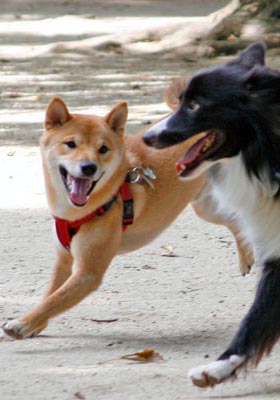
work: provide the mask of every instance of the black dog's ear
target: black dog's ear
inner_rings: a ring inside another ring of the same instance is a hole
[[[237,58],[236,58],[228,64],[230,65],[234,65],[238,64],[250,69],[258,65],[263,66],[265,65],[265,57],[266,47],[264,43],[260,42],[257,43],[253,44],[248,47],[239,54]]]
[[[268,102],[275,103],[279,103],[280,91],[280,73],[265,67],[257,67],[248,72],[247,76],[244,81],[244,85],[249,94],[255,97],[263,98]]]
[[[187,78],[185,77],[181,77],[172,82],[170,86],[165,90],[164,96],[164,100],[171,110],[175,111],[178,107],[180,103],[183,92],[187,84]]]

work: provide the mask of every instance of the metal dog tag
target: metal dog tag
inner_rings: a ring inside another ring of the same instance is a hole
[[[143,169],[143,178],[148,185],[152,188],[155,189],[155,187],[151,179],[154,180],[157,178],[152,170],[153,169],[147,168]]]
[[[151,168],[145,168],[144,170],[143,168],[144,175],[149,178],[155,180],[156,178],[156,176]]]

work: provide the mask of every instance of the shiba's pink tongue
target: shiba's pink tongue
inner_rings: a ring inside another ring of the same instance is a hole
[[[91,186],[92,182],[88,179],[75,178],[71,176],[70,178],[71,180],[71,188],[70,197],[73,203],[79,205],[83,205],[87,202],[87,198],[88,198],[87,194]]]

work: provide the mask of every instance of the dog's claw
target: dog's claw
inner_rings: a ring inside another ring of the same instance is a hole
[[[215,378],[205,373],[202,373],[202,376],[199,378],[191,378],[194,385],[195,385],[202,388],[209,387],[213,387],[217,384],[222,382],[220,381],[219,381]]]
[[[243,277],[244,276],[245,276],[249,274],[252,268],[252,265],[248,265],[244,266],[240,267],[240,269]]]
[[[14,320],[8,321],[2,326],[1,331],[4,333],[1,335],[10,339],[8,340],[21,339],[24,337],[24,323],[16,319],[12,319]]]
[[[240,253],[239,256],[239,265],[241,274],[244,276],[250,273],[251,270],[253,265],[254,265],[255,259],[254,261],[254,256],[252,252],[249,252],[246,254],[245,255]]]

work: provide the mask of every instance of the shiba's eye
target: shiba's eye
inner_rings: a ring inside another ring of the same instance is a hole
[[[109,149],[106,145],[102,145],[99,149],[99,153],[102,154],[104,154],[108,152],[109,150]]]
[[[76,141],[71,140],[69,141],[68,141],[64,143],[68,148],[73,149],[77,147],[77,146],[75,142]]]
[[[192,111],[196,111],[200,108],[200,104],[196,101],[194,100],[192,100],[188,103],[187,108]]]

